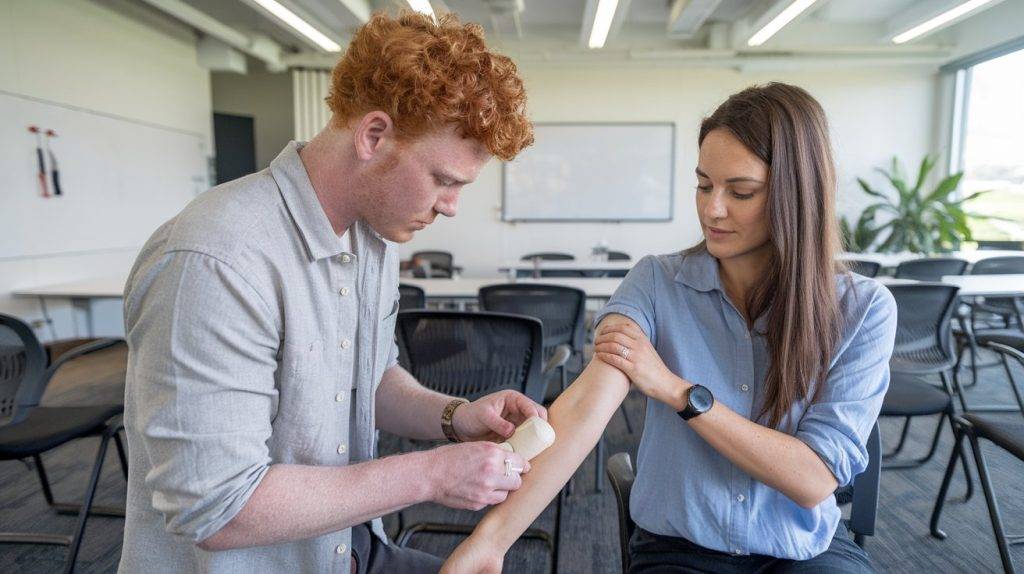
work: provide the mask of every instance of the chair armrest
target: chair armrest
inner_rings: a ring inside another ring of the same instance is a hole
[[[571,348],[567,345],[563,344],[556,347],[555,351],[543,367],[541,372],[545,375],[556,368],[565,366],[572,354]]]

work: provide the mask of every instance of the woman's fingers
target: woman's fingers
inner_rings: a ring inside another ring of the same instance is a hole
[[[633,364],[619,355],[602,351],[595,350],[595,356],[597,357],[603,362],[612,366],[629,375],[632,371]]]
[[[608,343],[614,343],[626,348],[633,349],[639,347],[636,340],[623,333],[613,332],[611,333],[604,333],[595,339],[595,344]]]

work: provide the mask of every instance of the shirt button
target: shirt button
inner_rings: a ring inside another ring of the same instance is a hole
[[[738,555],[742,554],[742,550],[738,548],[737,548],[732,551],[737,555]]]
[[[347,452],[347,448],[345,444],[340,444],[337,450],[339,454],[344,454]]]
[[[344,394],[339,392],[339,393],[336,394],[335,399],[336,402],[343,402],[344,400]]]
[[[351,340],[346,339],[342,341],[341,346],[342,349],[346,349],[350,348],[351,344]]]
[[[745,384],[742,384],[740,387],[741,391],[746,392],[749,390],[749,385]]]
[[[336,553],[339,554],[343,554],[347,551],[347,547],[345,544],[341,544],[336,547]]]
[[[349,289],[346,287],[344,287],[340,289],[340,294],[343,296],[347,296],[349,293]]]
[[[342,254],[340,258],[341,262],[344,263],[349,263],[352,261],[352,257],[350,255],[346,254]]]
[[[736,497],[736,500],[741,503],[744,502],[745,498],[746,497],[742,494],[738,494]]]

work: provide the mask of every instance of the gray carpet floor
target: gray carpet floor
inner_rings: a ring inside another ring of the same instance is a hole
[[[942,542],[928,535],[928,521],[952,445],[951,432],[945,427],[937,456],[918,469],[883,472],[876,535],[868,539],[867,548],[880,572],[999,572],[1001,568],[981,488],[970,502],[949,501],[944,511],[943,526],[950,537]],[[615,501],[607,484],[603,493],[596,493],[593,453],[576,474],[576,490],[564,503],[560,550],[557,557],[558,573],[618,572],[620,564]],[[35,531],[60,534],[71,532],[76,518],[56,515],[45,505],[34,471],[19,461],[0,462],[0,531]],[[989,443],[983,445],[1007,529],[1010,533],[1024,533],[1024,464]],[[83,439],[43,455],[58,500],[73,500],[81,498],[99,439]],[[78,572],[112,572],[117,569],[124,519],[90,517],[79,560]],[[61,569],[65,553],[61,547],[4,545],[0,547],[0,572],[55,572]],[[633,392],[626,403],[636,433],[628,434],[621,413],[615,416],[606,432],[608,454],[624,451],[635,455],[646,400]],[[505,572],[547,572],[551,564],[542,542],[524,540],[514,547],[506,559]],[[967,392],[971,401],[1011,403],[1013,398],[1001,369],[986,369],[979,384]],[[113,448],[109,451],[96,503],[124,505],[125,484]],[[479,518],[476,513],[452,511],[432,504],[406,510],[406,524],[422,521],[471,523]],[[934,417],[917,419],[911,429],[908,450],[924,452],[935,426]],[[459,542],[455,536],[420,535],[410,545],[444,555]],[[901,421],[882,419],[883,449],[891,448],[898,436]],[[534,523],[537,528],[551,530],[554,519],[553,505]],[[958,472],[951,488],[951,498],[962,496],[964,489],[962,474]],[[1024,545],[1011,548],[1018,568],[1024,568]],[[386,523],[395,529],[393,516]],[[1000,415],[1020,418],[1020,413]]]

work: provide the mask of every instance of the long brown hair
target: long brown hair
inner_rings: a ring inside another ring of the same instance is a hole
[[[778,428],[796,401],[813,402],[811,383],[816,382],[813,394],[819,393],[840,338],[841,319],[835,274],[843,269],[835,260],[841,241],[835,214],[836,176],[826,117],[819,103],[802,88],[780,83],[750,87],[730,97],[700,124],[699,146],[711,131],[724,128],[769,166],[768,199],[768,226],[773,258],[766,278],[747,297],[749,327],[763,313],[767,313],[768,326],[766,336],[770,362],[764,385],[762,407],[757,419],[764,419],[771,428]],[[707,249],[704,242],[689,251]]]

